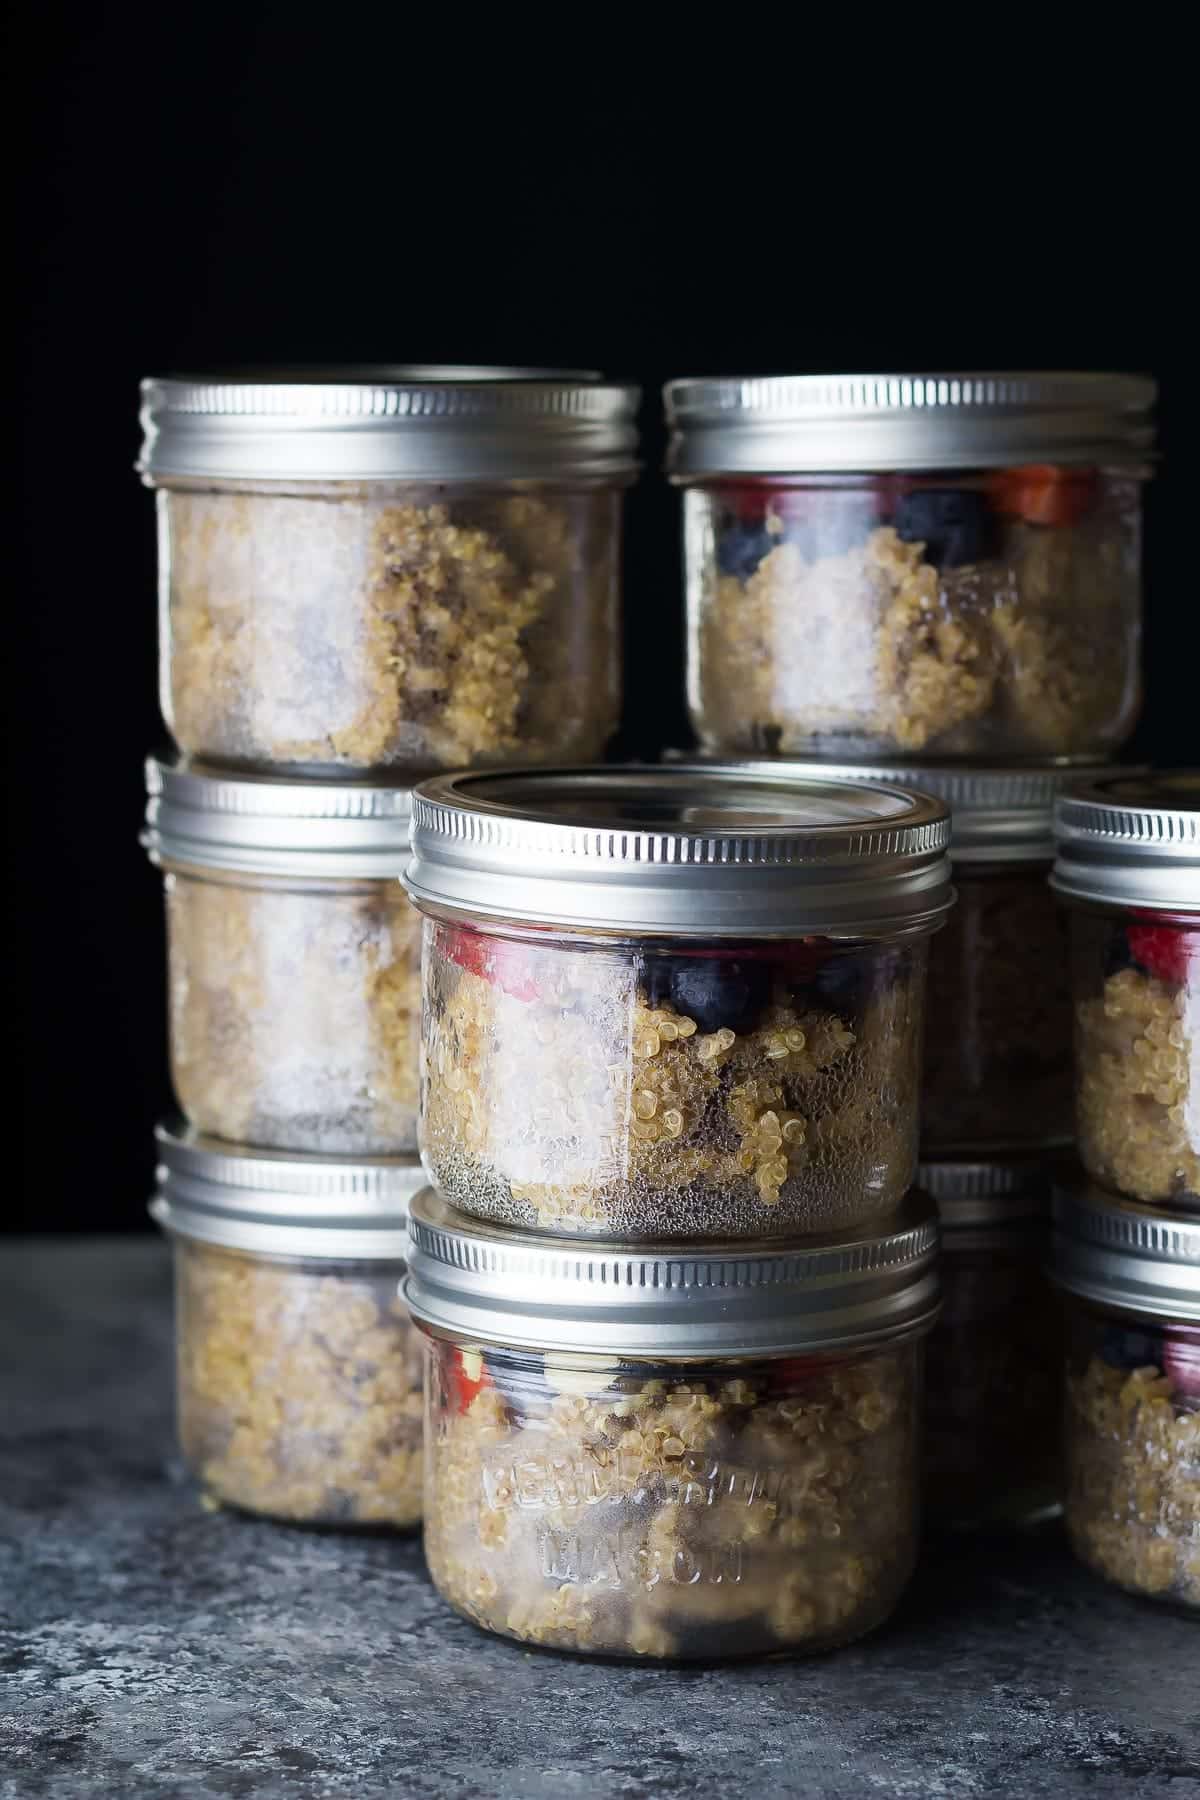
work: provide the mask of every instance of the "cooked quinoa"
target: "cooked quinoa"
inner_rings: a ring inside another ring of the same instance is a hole
[[[911,1345],[861,1358],[811,1358],[760,1366],[588,1372],[575,1365],[538,1374],[528,1354],[463,1352],[437,1341],[430,1350],[425,1549],[435,1584],[453,1606],[488,1630],[541,1646],[627,1656],[689,1658],[828,1648],[870,1630],[890,1613],[911,1570],[915,1548],[916,1351]]]
[[[431,926],[425,1001],[421,1145],[439,1191],[467,1212],[510,1224],[630,1237],[770,1234],[836,1229],[882,1215],[904,1195],[916,1166],[917,1071],[924,944],[899,953],[860,948],[844,955],[852,980],[838,1010],[780,962],[753,964],[761,1002],[728,1014],[739,1026],[721,1023],[721,958],[668,958],[655,965],[629,954],[500,942],[492,964],[481,969],[479,950],[463,959],[450,929]],[[663,962],[717,981],[716,1000],[702,1021],[654,990]],[[724,963],[735,989],[745,968],[732,950]]]
[[[353,486],[274,492],[264,486],[252,493],[172,487],[160,492],[160,562],[168,581],[164,628],[164,711],[177,744],[187,752],[236,764],[348,769],[451,767],[469,763],[599,759],[619,716],[618,617],[619,495],[610,490],[452,494],[446,488],[400,490],[389,499]]]
[[[959,865],[956,870],[957,903],[931,948],[922,1099],[922,1142],[927,1150],[1052,1145],[1068,1141],[1072,1133],[1072,1011],[1067,946],[1063,919],[1047,884],[1044,865],[1018,869],[986,869]]]
[[[324,1265],[272,1261],[181,1241],[177,1247],[177,1359],[179,1427],[182,1450],[193,1471],[217,1499],[249,1511],[293,1522],[411,1527],[420,1521],[422,1470],[421,1342],[397,1293],[403,1266],[393,1263]]]
[[[1136,967],[1125,967],[1106,977],[1101,993],[1086,996],[1076,1004],[1076,1108],[1080,1154],[1089,1171],[1104,1184],[1138,1200],[1200,1199],[1200,988],[1195,980],[1171,983]]]
[[[176,873],[167,876],[171,1058],[175,1091],[188,1120],[201,1132],[261,1147],[355,1155],[394,1154],[415,1149],[420,1061],[420,918],[395,881],[294,885],[242,877],[236,882]]]
[[[1065,1519],[1077,1554],[1109,1579],[1136,1592],[1200,1608],[1200,1392],[1187,1392],[1155,1361],[1133,1369],[1115,1366],[1094,1354],[1080,1372],[1068,1375],[1067,1436],[1068,1488]]]
[[[709,750],[798,755],[843,739],[868,754],[1043,755],[1089,752],[1122,742],[1137,706],[1138,556],[1136,484],[1112,483],[1113,503],[1074,524],[1052,528],[1006,521],[999,549],[976,562],[938,568],[925,558],[926,544],[904,540],[892,526],[863,524],[856,542],[814,550],[794,538],[779,513],[767,512],[765,554],[753,565],[722,573],[719,538],[696,555],[701,565],[692,703],[702,741]]]

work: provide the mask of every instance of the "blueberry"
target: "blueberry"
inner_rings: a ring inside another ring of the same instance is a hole
[[[1101,1346],[1102,1359],[1114,1368],[1130,1370],[1148,1366],[1159,1366],[1161,1359],[1159,1340],[1156,1335],[1118,1325],[1105,1328]]]
[[[768,530],[765,523],[735,523],[727,524],[718,534],[716,545],[717,564],[721,574],[734,577],[744,582],[752,576],[760,563],[776,546],[778,541]]]
[[[761,961],[694,957],[679,959],[675,965],[671,985],[671,998],[677,1010],[695,1020],[699,1029],[707,1033],[726,1027],[739,1032],[750,1028],[770,999],[771,975],[769,965]]]
[[[1129,945],[1127,934],[1123,926],[1118,926],[1113,929],[1106,949],[1104,961],[1104,974],[1106,978],[1129,968],[1139,967]]]
[[[641,970],[640,984],[646,996],[646,1003],[652,1009],[671,1002],[673,977],[677,960],[667,956],[649,956],[644,959]]]
[[[994,548],[993,518],[984,495],[970,490],[944,489],[920,489],[902,496],[897,503],[894,516],[895,529],[903,541],[925,543],[925,559],[936,567],[952,567],[983,561]]]
[[[870,968],[860,955],[833,955],[816,970],[809,985],[815,996],[836,1010],[853,1009],[861,998],[868,983]]]

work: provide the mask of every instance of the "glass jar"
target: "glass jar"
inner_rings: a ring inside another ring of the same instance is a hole
[[[413,368],[216,380],[149,380],[143,384],[143,476],[158,492],[162,712],[177,745],[186,752],[232,765],[347,772],[600,757],[620,715],[620,539],[622,490],[634,477],[638,391],[574,372]]]
[[[1079,787],[1060,801],[1056,818],[1060,845],[1052,883],[1069,906],[1074,1004],[1076,1125],[1080,1156],[1089,1174],[1102,1184],[1139,1201],[1200,1206],[1200,772],[1126,774]]]
[[[780,781],[729,769],[678,767],[440,777],[414,791],[413,854],[405,883],[426,918],[420,1148],[431,1180],[446,1197],[473,1215],[570,1234],[646,1238],[780,1235],[837,1229],[887,1214],[909,1188],[916,1167],[920,1032],[927,938],[950,906],[944,806],[891,785]]]
[[[173,1085],[184,1115],[201,1132],[259,1147],[350,1155],[381,1155],[415,1151],[420,1053],[420,918],[397,884],[409,851],[410,791],[402,788],[235,778],[152,758],[146,767],[150,797],[144,843],[165,874],[168,934],[169,1033]]]
[[[420,1522],[422,1502],[421,1344],[398,1293],[405,1266],[407,1202],[422,1178],[414,1161],[352,1165],[321,1158],[287,1160],[231,1150],[184,1130],[159,1130],[159,1192],[150,1210],[174,1242],[178,1427],[181,1451],[193,1474],[215,1500],[247,1512],[301,1524],[411,1528]]]
[[[1200,1609],[1200,1223],[1123,1201],[1094,1187],[1056,1193],[1055,1275],[1068,1294],[1065,1410],[1066,1522],[1073,1548],[1082,1560],[1107,1579],[1133,1592],[1190,1609]]]
[[[1044,1272],[1049,1243],[1050,1172],[1046,1164],[1032,1160],[989,1163],[922,1163],[918,1179],[936,1202],[941,1223],[943,1308],[927,1346],[925,1394],[924,1513],[934,1528],[981,1530],[1034,1526],[1058,1514],[1061,1498],[1061,1333],[1058,1307]]]
[[[1135,377],[1055,374],[683,380],[666,388],[672,479],[684,489],[689,706],[703,749],[720,754],[994,757],[1103,754],[1125,742],[1140,704],[1141,496],[1152,432],[1153,382]]]
[[[581,1260],[567,1242],[476,1223],[427,1191],[414,1200],[408,1302],[427,1335],[425,1545],[432,1580],[452,1607],[482,1628],[535,1645],[619,1656],[694,1659],[823,1650],[867,1633],[890,1614],[910,1574],[915,1556],[921,1339],[937,1309],[936,1226],[927,1207],[913,1201],[881,1236],[848,1233],[815,1247],[707,1245],[681,1259],[670,1247],[599,1245]]]

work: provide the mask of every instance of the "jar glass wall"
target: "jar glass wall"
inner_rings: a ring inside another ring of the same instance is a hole
[[[200,1130],[228,1140],[279,1149],[365,1155],[411,1152],[416,1146],[420,1042],[420,918],[395,879],[326,881],[178,869],[166,872],[170,1046],[173,1085],[183,1113]]]
[[[1141,479],[1139,471],[1040,465],[943,473],[695,477],[684,494],[690,712],[703,748],[724,754],[1015,756],[1092,755],[1121,745],[1134,726],[1140,701],[1141,566]]]
[[[192,1471],[216,1499],[240,1509],[286,1521],[317,1525],[412,1527],[421,1520],[422,1420],[420,1340],[397,1293],[403,1263],[282,1258],[235,1251],[176,1237],[178,1419],[181,1448]]]
[[[998,864],[955,859],[957,903],[933,947],[930,960],[922,1097],[922,1141],[927,1153],[944,1155],[956,1149],[1011,1148],[1058,1145],[1070,1140],[1072,1128],[1072,1021],[1068,955],[1064,922],[1047,883],[1048,861]]]
[[[775,1235],[833,1230],[884,1216],[909,1188],[916,1167],[919,1060],[926,947],[924,938],[836,939],[813,936],[789,942],[680,938],[613,941],[559,931],[535,934],[429,918],[425,930],[421,1151],[432,1182],[454,1203],[477,1216],[564,1233],[646,1238]]]
[[[942,1240],[943,1309],[929,1340],[925,1393],[924,1513],[939,1528],[976,1529],[1035,1525],[1058,1511],[1061,1495],[1061,1311],[1044,1273],[1049,1234],[1047,1221],[1018,1217],[1007,1222],[944,1229]]]
[[[599,759],[618,721],[621,486],[615,482],[395,482],[201,481],[162,476],[158,493],[162,712],[176,744],[185,752],[235,766],[317,771],[414,770],[483,763]]]
[[[1146,1317],[1093,1305],[1069,1299],[1065,1445],[1067,1472],[1065,1520],[1075,1552],[1102,1576],[1135,1593],[1190,1608],[1200,1608],[1200,1324]]]
[[[1070,905],[1076,1065],[1075,1107],[1079,1152],[1086,1169],[1099,1183],[1137,1200],[1200,1206],[1200,919],[1149,908],[1094,907],[1075,902]]]
[[[436,1587],[456,1610],[486,1629],[530,1644],[602,1654],[689,1659],[828,1649],[878,1626],[892,1610],[914,1564],[917,1512],[916,1457],[920,1346],[912,1341],[864,1354],[814,1354],[752,1362],[697,1358],[666,1363],[492,1348],[433,1334],[427,1345],[426,1555]]]

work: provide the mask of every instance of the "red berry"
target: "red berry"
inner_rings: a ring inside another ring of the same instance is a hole
[[[1183,984],[1188,980],[1189,966],[1200,946],[1193,943],[1193,933],[1185,928],[1158,924],[1129,926],[1126,933],[1130,952],[1138,964],[1149,973],[1171,984]]]
[[[538,989],[530,968],[530,957],[525,945],[514,940],[497,937],[466,928],[452,928],[443,933],[441,943],[442,953],[462,968],[478,976],[513,997],[526,1002],[538,999]]]
[[[787,1358],[774,1361],[770,1367],[770,1391],[776,1398],[785,1398],[791,1395],[802,1395],[807,1390],[820,1387],[827,1381],[831,1365],[828,1358],[816,1356]]]
[[[489,1382],[488,1373],[480,1352],[454,1348],[451,1353],[448,1377],[452,1401],[456,1411],[460,1413],[467,1411],[477,1395]]]
[[[1162,1364],[1164,1372],[1172,1382],[1176,1395],[1200,1400],[1200,1331],[1191,1332],[1185,1327],[1177,1327],[1164,1335],[1162,1350]]]
[[[721,483],[720,496],[724,505],[742,524],[757,524],[764,521],[773,501],[773,487],[769,481],[757,480]]]

